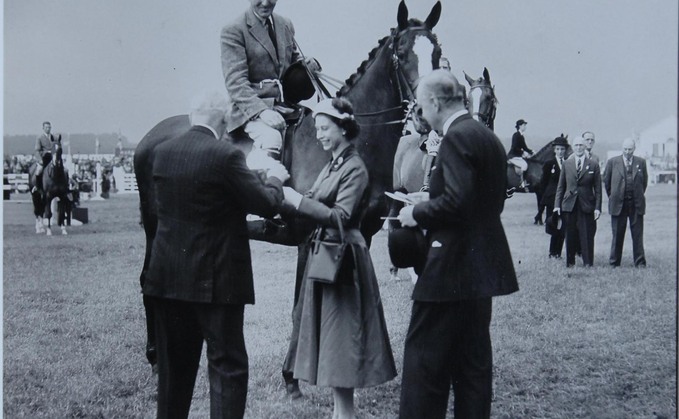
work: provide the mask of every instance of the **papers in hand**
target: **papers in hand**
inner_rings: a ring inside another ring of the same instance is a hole
[[[393,193],[386,191],[385,190],[385,195],[395,200],[411,205],[418,203],[407,195],[399,191],[397,191]]]

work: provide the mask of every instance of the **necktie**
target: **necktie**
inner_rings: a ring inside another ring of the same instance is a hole
[[[563,158],[559,158],[559,166],[561,170],[563,163]]]
[[[577,161],[577,168],[576,168],[578,176],[580,174],[582,166],[581,159],[578,158]]]
[[[274,29],[272,25],[271,19],[269,18],[270,19],[266,19],[266,26],[269,36],[276,51],[276,54],[278,54],[278,51],[276,37]]]

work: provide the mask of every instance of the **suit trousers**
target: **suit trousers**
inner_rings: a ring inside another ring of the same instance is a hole
[[[242,418],[245,410],[248,379],[248,361],[243,332],[243,318],[244,306],[186,302],[161,298],[155,298],[153,304],[155,309],[158,368],[158,418],[187,418],[192,398],[195,381],[204,340],[207,344],[208,373],[210,385],[210,418]]]
[[[618,216],[611,216],[612,232],[612,243],[609,261],[612,266],[620,266],[621,262],[623,246],[626,230],[627,222],[629,221],[633,247],[633,257],[635,266],[644,265],[646,264],[643,242],[643,214],[637,214],[633,201],[629,200],[624,200],[621,212]]]
[[[563,212],[564,217],[566,224],[566,261],[568,266],[575,265],[575,256],[578,249],[581,252],[584,266],[593,266],[594,252],[594,239],[596,228],[596,223],[593,213],[586,213],[582,211],[576,203],[573,212]]]
[[[454,414],[456,418],[489,418],[492,394],[492,348],[489,328],[492,310],[492,298],[439,303],[414,301],[412,311],[411,320],[405,344],[399,418],[426,418],[430,419],[445,418],[451,384],[453,388],[454,398]]]

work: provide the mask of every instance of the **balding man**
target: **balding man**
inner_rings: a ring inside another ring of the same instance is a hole
[[[245,410],[248,376],[248,362],[243,333],[244,304],[254,304],[254,290],[246,218],[246,214],[252,213],[267,217],[274,216],[283,199],[282,184],[289,177],[286,170],[280,163],[268,170],[268,180],[264,182],[246,166],[244,154],[228,142],[219,140],[225,128],[224,115],[227,103],[222,94],[212,93],[200,97],[194,103],[190,112],[191,130],[158,146],[152,169],[158,212],[158,225],[143,289],[144,295],[153,299],[158,366],[157,418],[187,418],[203,344],[207,343],[207,357],[210,386],[210,418],[242,418]]]
[[[600,168],[598,164],[586,156],[585,151],[586,147],[584,139],[580,136],[573,141],[574,156],[564,162],[557,187],[554,206],[554,211],[563,216],[566,224],[566,261],[567,267],[575,266],[575,255],[579,244],[584,265],[593,267],[594,243],[594,237],[596,229],[596,220],[600,217],[602,196]]]
[[[620,266],[627,222],[629,221],[632,239],[634,266],[646,266],[646,262],[643,243],[643,217],[645,213],[645,191],[647,187],[648,179],[647,168],[645,159],[634,156],[635,144],[633,140],[628,139],[623,142],[622,155],[608,160],[604,174],[604,186],[609,199],[609,212],[611,216],[612,230],[612,241],[609,262],[612,266]]]
[[[447,70],[435,70],[420,81],[417,91],[417,100],[423,115],[431,127],[444,135],[439,148],[436,167],[432,170],[429,200],[403,208],[398,216],[403,226],[420,226],[426,230],[429,248],[426,263],[414,289],[411,320],[405,344],[400,411],[400,418],[445,418],[451,382],[453,387],[455,418],[489,418],[492,390],[492,350],[489,328],[492,309],[492,297],[509,294],[519,290],[508,244],[500,217],[505,201],[507,163],[504,148],[494,133],[470,116],[464,105],[464,90],[455,77]]]

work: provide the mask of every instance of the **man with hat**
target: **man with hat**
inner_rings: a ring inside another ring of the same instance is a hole
[[[295,43],[293,25],[290,20],[273,12],[278,0],[249,0],[250,6],[247,11],[221,30],[221,57],[226,89],[232,103],[227,110],[225,116],[228,132],[232,133],[237,130],[242,130],[254,141],[254,148],[266,150],[272,157],[279,158],[282,142],[281,132],[285,127],[285,120],[283,115],[291,113],[290,103],[284,96],[281,81],[286,69],[303,58]],[[310,57],[306,57],[304,72],[313,73],[320,70],[318,62]]]
[[[527,170],[528,166],[524,159],[531,157],[534,153],[526,144],[525,139],[523,134],[527,126],[527,122],[523,119],[518,119],[515,125],[516,131],[513,135],[511,147],[507,155],[509,162],[514,165],[516,173],[520,176],[521,182],[518,188],[526,188],[529,186],[524,179],[523,173]]]
[[[553,212],[557,186],[564,161],[566,157],[566,152],[569,147],[567,137],[562,134],[551,142],[555,156],[551,159],[545,162],[542,168],[542,172],[540,188],[542,192],[542,198],[540,204],[546,208],[547,219],[546,220],[546,232],[551,235],[549,249],[549,258],[561,258],[564,240],[564,229],[560,227],[561,221],[560,215]]]
[[[444,135],[439,149],[436,166],[432,171],[429,199],[421,192],[422,202],[404,207],[397,216],[402,225],[408,227],[419,226],[427,230],[428,250],[424,266],[413,291],[413,304],[410,324],[405,343],[400,409],[400,418],[445,418],[451,384],[454,392],[454,413],[456,418],[490,418],[492,394],[492,347],[489,327],[492,313],[492,297],[514,293],[518,288],[510,251],[501,220],[501,215],[506,197],[506,154],[500,141],[492,131],[471,117],[464,105],[464,90],[452,73],[438,68],[422,78],[417,89],[417,101],[431,127]]]

